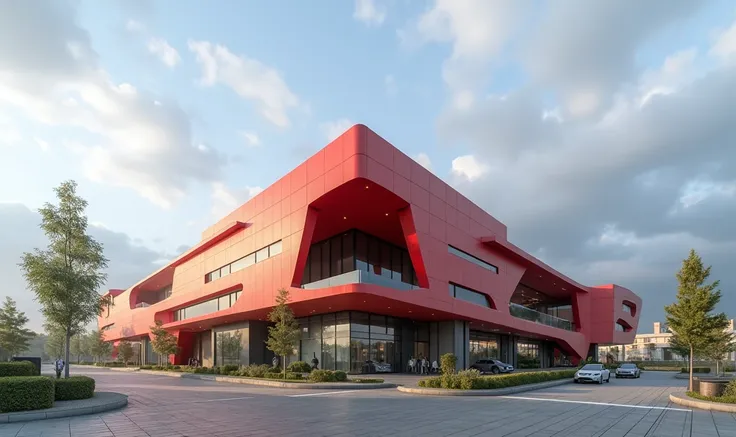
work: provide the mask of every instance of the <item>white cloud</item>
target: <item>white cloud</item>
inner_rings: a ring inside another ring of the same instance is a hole
[[[259,146],[261,143],[259,136],[254,132],[250,131],[239,131],[238,133],[245,141],[247,146],[252,147]]]
[[[471,182],[477,180],[487,173],[489,169],[487,165],[482,163],[473,155],[463,155],[452,160],[452,170],[453,174],[464,178]]]
[[[201,83],[206,86],[212,86],[219,83],[229,87],[240,96],[246,99],[255,101],[262,116],[278,127],[284,128],[290,125],[288,111],[299,106],[300,102],[296,95],[290,90],[279,71],[257,60],[244,56],[234,55],[226,46],[216,45],[206,41],[199,41],[189,40],[189,49],[195,53],[198,62],[202,69]]]
[[[320,128],[328,142],[331,142],[338,137],[355,124],[354,122],[346,118],[342,118],[337,120],[326,122],[321,124]]]
[[[717,197],[728,198],[736,196],[736,180],[727,182],[717,182],[706,178],[704,179],[698,179],[690,181],[683,187],[681,196],[678,200],[682,208],[691,208],[710,198]]]
[[[165,40],[161,38],[150,38],[147,45],[149,52],[157,56],[164,64],[170,68],[174,68],[181,60],[181,58],[178,51],[174,48]]]
[[[215,220],[221,219],[259,193],[264,189],[255,185],[255,187],[247,186],[243,188],[234,190],[229,188],[222,182],[213,182],[211,194],[212,202],[212,215]]]
[[[378,0],[355,0],[355,7],[353,15],[353,18],[364,23],[368,26],[380,26],[385,20],[387,13],[387,8],[376,1]]]
[[[432,165],[431,161],[429,157],[426,153],[418,153],[415,157],[414,155],[414,160],[425,168],[430,171],[432,171]]]
[[[0,72],[0,103],[14,108],[18,116],[25,116],[34,122],[49,126],[60,126],[72,131],[85,132],[81,137],[60,139],[66,150],[78,154],[85,175],[92,180],[115,186],[130,188],[161,207],[170,208],[184,197],[191,182],[217,180],[225,160],[213,150],[200,151],[192,137],[189,116],[174,102],[160,99],[127,83],[116,84],[99,65],[87,33],[76,25],[74,10],[69,3],[47,2],[43,5],[27,5],[22,2],[5,13],[0,13],[0,27],[13,34],[23,34],[27,29],[44,28],[50,31],[36,34],[33,39],[0,40]],[[164,101],[162,105],[155,105],[155,100]]]
[[[718,32],[716,41],[711,48],[710,53],[725,60],[736,56],[736,20],[728,29]]]

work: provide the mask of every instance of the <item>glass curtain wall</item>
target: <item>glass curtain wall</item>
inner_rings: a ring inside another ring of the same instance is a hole
[[[479,360],[484,359],[499,359],[499,343],[497,335],[476,331],[470,331],[469,353],[470,363],[474,363]]]
[[[216,332],[215,347],[215,361],[216,365],[243,365],[248,363],[248,329],[234,329],[232,330]]]
[[[517,366],[519,369],[534,368],[541,368],[540,351],[540,344],[535,342],[517,342]]]
[[[378,238],[357,230],[352,230],[317,243],[311,246],[302,281],[302,285],[311,283],[357,270],[361,270],[389,279],[414,285],[418,284],[411,260],[407,249],[393,245]]]
[[[392,372],[400,370],[401,351],[400,322],[391,317],[357,312],[340,312],[298,319],[301,330],[301,338],[299,348],[299,359],[310,364],[314,357],[320,359],[319,369],[340,370],[353,373],[371,373]]]

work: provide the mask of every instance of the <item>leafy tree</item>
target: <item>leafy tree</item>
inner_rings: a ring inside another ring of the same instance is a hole
[[[34,332],[24,327],[29,321],[24,312],[18,311],[14,300],[7,296],[2,308],[0,308],[0,347],[11,357],[27,350],[31,341],[35,336]]]
[[[82,331],[76,333],[71,339],[70,352],[72,355],[76,355],[77,359],[77,364],[79,364],[81,355],[85,355],[84,350],[85,337],[86,331]]]
[[[89,350],[92,356],[95,357],[96,362],[100,362],[104,358],[109,356],[112,352],[113,346],[110,342],[105,341],[104,335],[104,331],[100,330],[92,330],[87,337],[87,342]]]
[[[290,298],[288,290],[281,288],[276,298],[276,305],[271,311],[268,316],[269,321],[273,322],[275,325],[269,327],[269,333],[267,341],[267,348],[282,359],[284,378],[286,377],[286,357],[293,353],[299,339],[300,333],[299,326],[291,309],[288,304]]]
[[[129,360],[133,357],[134,353],[133,348],[130,342],[126,340],[121,340],[118,345],[118,356],[120,360],[124,363],[126,367]]]
[[[689,361],[690,349],[688,345],[682,342],[677,334],[673,333],[674,334],[670,337],[669,344],[671,351],[678,355],[686,360],[686,364],[689,366]]]
[[[707,345],[703,353],[704,357],[714,361],[716,365],[716,374],[719,374],[719,364],[727,354],[734,351],[734,344],[732,343],[733,339],[731,336],[717,336],[715,340],[711,344]]]
[[[151,344],[153,351],[159,355],[159,365],[164,361],[169,365],[169,355],[176,354],[178,350],[178,338],[163,327],[163,323],[159,320],[156,320],[154,325],[150,327],[151,335]]]
[[[654,354],[656,350],[656,344],[654,343],[648,343],[646,346],[646,347],[648,351],[649,358],[650,360],[654,360]]]
[[[50,359],[56,359],[60,358],[64,355],[66,343],[66,337],[63,329],[47,323],[45,327],[48,336],[45,344],[44,345],[44,350]]]
[[[678,284],[677,302],[665,307],[667,322],[670,328],[678,337],[678,341],[689,348],[689,390],[692,390],[693,365],[693,358],[695,354],[704,353],[711,345],[726,341],[732,335],[724,330],[728,327],[728,319],[724,313],[713,313],[722,296],[718,286],[720,281],[707,282],[710,275],[711,267],[704,267],[702,260],[695,250],[691,250],[688,258],[683,261],[682,267],[677,274]]]
[[[97,290],[105,283],[106,277],[102,270],[107,267],[107,260],[103,254],[103,246],[86,233],[88,222],[85,213],[87,202],[76,194],[77,184],[73,181],[65,181],[55,191],[59,205],[47,203],[38,211],[42,218],[41,227],[50,242],[45,250],[35,249],[33,253],[24,253],[20,265],[30,289],[34,291],[37,301],[41,304],[42,312],[48,321],[64,329],[65,337],[65,361],[69,362],[71,337],[83,326],[95,319],[107,303],[107,299],[100,296]],[[69,377],[69,366],[65,367],[65,376]]]

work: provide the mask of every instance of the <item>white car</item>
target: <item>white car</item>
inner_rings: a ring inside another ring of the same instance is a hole
[[[610,382],[610,371],[603,366],[603,364],[586,364],[575,373],[574,378],[574,383],[587,382],[596,382],[601,385],[604,382]]]

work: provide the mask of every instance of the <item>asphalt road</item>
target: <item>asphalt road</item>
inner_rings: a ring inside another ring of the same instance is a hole
[[[394,389],[345,391],[313,390],[288,390],[151,375],[125,373],[102,369],[72,367],[73,373],[96,377],[98,390],[129,394],[129,405],[121,411],[100,415],[15,424],[0,424],[0,437],[42,436],[173,437],[189,436],[228,437],[251,436],[476,436],[667,436],[736,436],[736,420],[733,415],[686,409],[667,401],[669,392],[684,389],[685,381],[675,379],[671,373],[645,372],[640,379],[611,379],[610,384],[572,384],[505,397],[428,397],[403,394]]]

